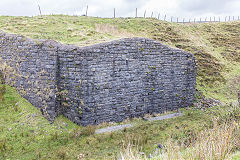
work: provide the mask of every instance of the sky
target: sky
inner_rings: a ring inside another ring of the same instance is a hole
[[[23,16],[32,16],[39,15],[38,4],[40,7],[43,15],[50,14],[57,14],[78,15],[82,15],[86,13],[86,9],[88,5],[88,16],[103,17],[113,17],[113,11],[115,7],[116,13],[116,17],[135,17],[136,11],[136,7],[138,12],[138,17],[143,16],[146,10],[146,16],[149,17],[153,14],[153,17],[156,17],[160,16],[160,19],[164,19],[166,14],[166,20],[170,21],[171,17],[176,20],[178,16],[179,21],[184,18],[186,21],[190,19],[199,18],[205,19],[205,18],[209,19],[214,17],[223,19],[227,16],[231,16],[232,20],[234,15],[236,20],[240,14],[240,0],[0,0],[0,15]]]

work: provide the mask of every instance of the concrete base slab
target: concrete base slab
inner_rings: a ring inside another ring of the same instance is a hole
[[[120,125],[108,127],[96,130],[95,133],[98,134],[104,133],[108,133],[120,130],[123,130],[125,128],[130,128],[134,126],[134,124],[123,124],[125,125]],[[156,117],[148,118],[146,119],[149,121],[154,121],[168,119],[181,116],[184,114],[180,113],[172,113],[174,114],[170,114]]]

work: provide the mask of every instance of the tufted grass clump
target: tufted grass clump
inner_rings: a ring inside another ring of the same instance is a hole
[[[130,142],[126,145],[125,145],[120,153],[120,160],[137,160],[146,159],[167,160],[171,160],[176,159],[180,160],[191,159],[200,159],[198,160],[214,159],[221,160],[229,158],[234,148],[240,144],[236,144],[236,138],[233,133],[239,133],[239,124],[235,121],[226,122],[222,124],[218,124],[218,120],[213,120],[214,125],[213,128],[204,130],[198,133],[195,140],[193,140],[187,147],[183,141],[181,144],[176,143],[176,141],[170,139],[166,142],[164,146],[157,148],[155,152],[154,152],[149,156],[145,155],[141,150],[141,147]],[[238,143],[239,141],[240,139],[238,139]]]
[[[96,129],[96,126],[89,125],[83,129],[81,133],[83,136],[89,136],[94,134]]]
[[[0,72],[0,101],[3,102],[4,102],[4,95],[6,92],[5,80],[3,75],[1,71]]]
[[[0,100],[3,104],[5,99],[4,98],[4,94],[6,93],[6,89],[5,85],[0,85]]]
[[[57,155],[59,159],[64,160],[65,160],[67,156],[66,149],[65,148],[61,148],[57,151]]]
[[[6,139],[2,139],[0,142],[0,149],[1,153],[2,153],[7,150],[7,144]]]

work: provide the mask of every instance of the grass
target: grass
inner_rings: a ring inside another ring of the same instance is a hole
[[[183,109],[184,116],[172,119],[162,121],[148,122],[138,119],[129,120],[121,123],[135,123],[135,127],[116,132],[96,135],[94,134],[95,129],[107,126],[113,124],[103,124],[95,127],[91,126],[85,128],[74,124],[62,116],[58,117],[52,125],[42,116],[40,111],[20,96],[15,89],[8,86],[6,86],[6,93],[4,94],[5,102],[0,102],[0,158],[7,159],[76,159],[80,157],[84,157],[84,159],[114,159],[119,156],[119,150],[124,144],[130,140],[138,143],[146,154],[152,153],[155,147],[159,143],[163,144],[167,139],[171,138],[176,142],[189,142],[191,133],[203,130],[210,127],[212,124],[211,117],[217,115],[221,115],[222,119],[224,119],[229,116],[226,111],[227,108],[216,107],[205,111],[193,108],[187,109]]]
[[[240,147],[239,140],[239,136],[236,143],[236,138],[234,137],[234,133],[239,132],[239,124],[235,121],[231,121],[220,124],[217,120],[213,120],[214,123],[212,129],[207,129],[200,132],[194,135],[191,140],[189,144],[183,143],[179,144],[175,142],[170,139],[163,145],[156,149],[155,153],[153,153],[151,159],[162,160],[183,160],[185,159],[214,160],[233,159],[238,158],[238,153],[231,155],[234,147]],[[146,155],[141,155],[139,147],[136,145],[130,143],[126,146],[125,146],[121,155],[121,160],[133,160],[148,159]]]
[[[35,39],[52,39],[67,44],[74,44],[80,46],[84,46],[126,37],[144,37],[154,39],[175,48],[179,48],[192,53],[195,55],[198,63],[198,67],[197,88],[202,91],[207,96],[227,102],[236,100],[237,96],[237,90],[240,90],[240,84],[235,82],[239,81],[240,75],[239,69],[240,67],[240,22],[203,23],[201,24],[183,24],[171,23],[155,19],[133,18],[117,18],[113,19],[109,18],[83,17],[79,16],[52,15],[50,16],[22,17],[0,16],[0,30],[7,32],[20,34]]]
[[[130,141],[141,146],[141,151],[147,155],[153,152],[158,144],[164,144],[169,139],[179,144],[183,143],[187,145],[191,145],[191,139],[198,133],[213,127],[213,117],[219,117],[219,123],[230,117],[235,120],[239,120],[239,109],[231,107],[214,107],[202,110],[193,108],[186,109],[182,109],[184,116],[168,120],[152,122],[147,122],[140,119],[128,120],[119,124],[130,123],[135,123],[134,127],[117,132],[97,135],[93,134],[95,129],[108,126],[113,124],[104,124],[97,126],[89,126],[85,128],[74,124],[62,116],[58,117],[52,125],[42,116],[40,111],[20,96],[14,88],[6,86],[6,91],[0,93],[0,159],[114,159],[119,156],[119,149]],[[33,17],[20,17],[0,16],[0,30],[10,33],[17,33],[35,39],[52,39],[67,44],[74,44],[80,46],[84,46],[126,37],[145,37],[153,39],[165,44],[193,53],[196,57],[198,65],[197,88],[200,90],[208,97],[219,99],[224,102],[229,102],[236,101],[237,97],[237,91],[240,90],[240,50],[240,22],[213,23],[197,24],[181,24],[165,22],[154,19],[132,18],[118,18],[114,19],[106,18],[85,17],[58,15],[51,15],[53,16]],[[232,156],[233,159],[240,157],[239,148],[233,148],[232,152],[236,151]],[[238,138],[240,135],[234,132],[234,137]],[[1,84],[0,88],[4,88]]]
[[[235,153],[231,156],[231,158],[232,160],[236,160],[240,159],[240,151],[239,151]]]

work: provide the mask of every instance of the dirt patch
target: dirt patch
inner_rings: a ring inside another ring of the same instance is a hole
[[[95,26],[95,31],[99,33],[110,34],[110,35],[114,35],[118,37],[134,37],[134,35],[133,34],[128,32],[124,30],[119,30],[117,26],[112,25],[108,24],[100,24],[96,23]]]

